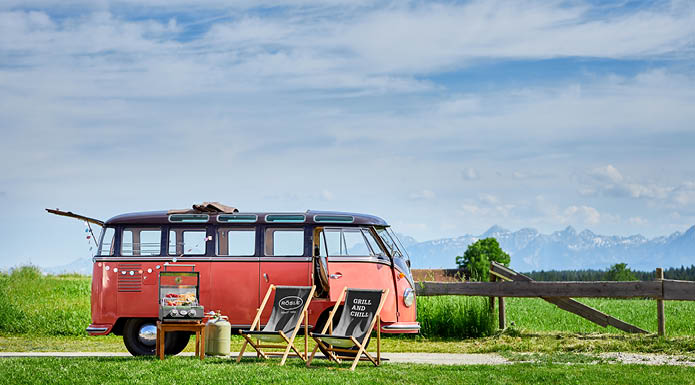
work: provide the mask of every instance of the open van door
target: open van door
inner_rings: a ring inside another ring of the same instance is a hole
[[[330,301],[337,301],[344,288],[387,288],[392,292],[396,291],[391,260],[380,248],[373,234],[366,228],[351,226],[325,226],[321,233],[321,245],[320,254],[325,255],[327,260]],[[397,307],[395,295],[389,295],[385,301],[381,314],[383,322],[397,322]]]
[[[86,222],[90,233],[93,240],[96,246],[98,247],[98,243],[90,224],[94,224],[99,226],[103,228],[104,226],[104,221],[81,215],[73,213],[69,211],[62,211],[58,209],[47,209],[45,210],[49,213],[57,215],[62,216],[78,219]]]
[[[79,219],[102,227],[104,226],[104,222],[100,220],[73,213],[69,211],[62,211],[58,209],[48,209],[47,207],[46,211],[52,214]]]

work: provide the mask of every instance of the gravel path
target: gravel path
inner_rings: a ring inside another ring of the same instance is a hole
[[[498,354],[493,353],[479,354],[420,353],[383,353],[382,357],[392,363],[409,363],[443,365],[492,365],[511,364],[519,361],[511,361]],[[591,355],[602,358],[611,363],[657,365],[695,366],[695,357],[677,356],[658,354],[634,353],[620,353],[616,352]],[[94,352],[0,352],[0,358],[5,357],[130,357],[130,353]],[[255,353],[245,353],[245,357],[256,357]],[[193,353],[181,353],[182,356],[193,356]],[[232,353],[229,358],[236,357],[236,353]],[[318,353],[316,358],[323,358]]]

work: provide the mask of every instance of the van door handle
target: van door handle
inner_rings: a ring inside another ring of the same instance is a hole
[[[329,277],[332,279],[340,279],[342,276],[343,275],[339,272],[338,272],[334,274],[330,274]]]
[[[263,279],[264,278],[266,282],[269,282],[269,277],[267,273],[264,273],[263,275]]]

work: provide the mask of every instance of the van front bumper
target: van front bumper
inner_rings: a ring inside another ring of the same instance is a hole
[[[109,333],[111,331],[112,325],[104,324],[90,324],[86,329],[87,333],[91,335],[105,335]]]
[[[418,333],[420,330],[420,324],[417,322],[394,322],[396,323],[385,324],[387,325],[382,324],[381,329],[381,333]]]

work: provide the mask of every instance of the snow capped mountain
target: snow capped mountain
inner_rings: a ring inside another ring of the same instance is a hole
[[[63,265],[41,268],[44,273],[53,274],[58,275],[56,274],[76,273],[84,275],[91,275],[92,273],[93,261],[89,258],[79,258],[67,264]]]
[[[650,240],[641,235],[624,236],[614,236],[598,235],[587,229],[579,233],[571,226],[549,234],[542,234],[530,227],[513,232],[496,225],[480,235],[471,235],[420,242],[407,246],[414,268],[448,268],[455,267],[455,257],[463,254],[469,245],[479,239],[490,237],[496,238],[502,247],[511,257],[511,267],[519,271],[562,269],[604,269],[615,263],[624,262],[634,269],[643,270],[652,270],[656,267],[668,267],[695,264],[695,225],[688,229],[685,233],[677,232],[665,237],[658,237]]]

